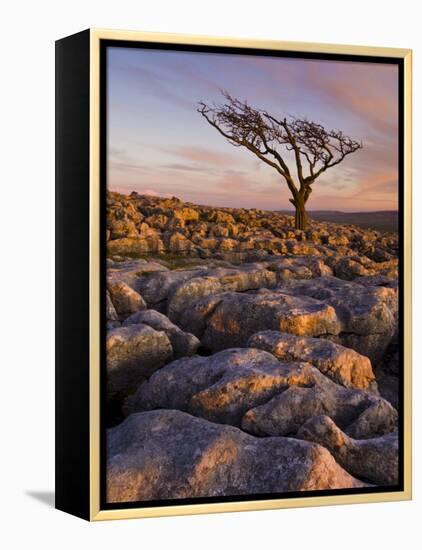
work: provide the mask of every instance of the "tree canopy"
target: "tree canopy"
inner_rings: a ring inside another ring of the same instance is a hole
[[[305,206],[312,191],[312,186],[317,178],[327,170],[339,164],[349,155],[362,148],[363,144],[345,135],[339,130],[327,130],[320,124],[304,118],[286,117],[278,118],[264,110],[253,107],[246,101],[239,100],[223,90],[224,103],[220,105],[209,105],[202,101],[198,103],[198,111],[206,120],[213,127],[234,147],[244,147],[278,172],[284,179],[292,195],[290,200],[296,209],[296,228],[305,230],[307,222]],[[292,174],[288,162],[288,155],[289,151],[293,156],[297,174]]]

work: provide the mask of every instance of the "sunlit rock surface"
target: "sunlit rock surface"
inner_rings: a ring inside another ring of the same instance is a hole
[[[253,335],[248,341],[248,347],[257,348],[268,351],[283,361],[305,361],[309,362],[334,381],[344,386],[362,389],[372,389],[376,392],[376,383],[370,360],[366,357],[349,348],[334,343],[326,339],[302,337],[276,331],[264,331]]]
[[[346,388],[333,382],[309,363],[281,362],[265,351],[251,348],[236,348],[223,351],[209,357],[184,358],[169,364],[153,374],[149,380],[141,385],[135,394],[127,399],[125,406],[126,414],[143,410],[160,409],[175,409],[182,410],[211,421],[238,426],[258,435],[292,435],[312,416],[323,414],[329,415],[344,428],[350,426],[363,437],[369,437],[394,430],[397,424],[397,411],[379,396],[360,390]],[[364,412],[371,407],[377,409],[371,414]]]
[[[323,446],[292,438],[255,438],[234,427],[211,423],[179,411],[169,410],[133,414],[118,426],[107,432],[107,501],[118,502],[217,496],[250,495],[268,493],[282,493],[292,491],[310,491],[324,489],[361,487],[365,485],[346,472]]]
[[[401,372],[398,315],[398,237],[393,219],[390,233],[349,225],[311,220],[307,231],[295,230],[291,215],[254,209],[226,208],[196,205],[173,198],[107,193],[107,289],[105,306],[107,326],[106,417],[109,460],[108,495],[115,502],[156,499],[230,495],[395,484],[398,478],[398,413]]]

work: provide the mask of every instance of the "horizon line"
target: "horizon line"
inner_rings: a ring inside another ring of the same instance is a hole
[[[170,197],[157,194],[147,193],[140,193],[134,190],[125,193],[119,190],[115,190],[107,188],[107,192],[110,192],[129,197],[132,193],[136,193],[140,196],[165,200],[175,198],[183,203],[214,208],[244,209],[249,210],[253,209],[274,212],[295,212],[294,208],[280,208],[274,209],[253,207],[235,206],[226,206],[214,204],[203,204],[181,199],[174,195]],[[307,210],[308,213],[331,212],[336,212],[348,214],[373,213],[378,213],[382,212],[398,214],[400,210],[396,209],[362,210],[352,210],[326,209],[320,209]]]

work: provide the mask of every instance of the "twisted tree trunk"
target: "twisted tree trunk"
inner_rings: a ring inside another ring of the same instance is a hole
[[[305,206],[307,199],[308,198],[303,196],[297,192],[294,199],[290,199],[290,201],[295,207],[295,229],[302,230],[306,230],[307,228],[308,218]]]
[[[302,202],[295,205],[296,210],[295,215],[295,229],[302,230],[306,230],[307,228],[308,217],[306,212],[304,203]]]

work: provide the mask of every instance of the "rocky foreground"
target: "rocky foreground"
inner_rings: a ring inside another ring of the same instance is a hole
[[[203,207],[164,198],[108,193],[107,378],[108,465],[107,486],[109,502],[286,492],[398,484],[398,399],[399,373],[397,333],[398,327],[398,237],[352,226],[313,222],[307,232],[293,230],[290,216],[256,210]]]

